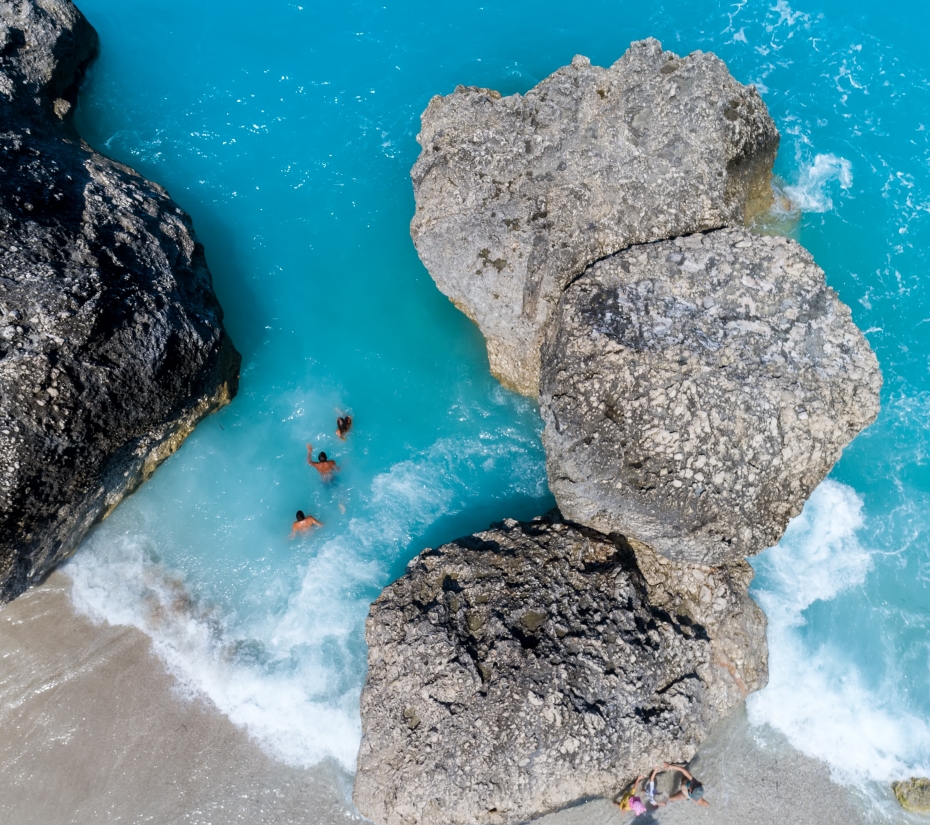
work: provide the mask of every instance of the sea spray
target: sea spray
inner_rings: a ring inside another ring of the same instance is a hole
[[[797,749],[828,762],[837,780],[855,784],[865,779],[884,781],[913,772],[926,773],[930,765],[930,724],[911,709],[906,696],[900,694],[891,672],[881,677],[881,690],[874,690],[875,673],[865,673],[850,664],[848,652],[831,640],[812,634],[805,613],[815,602],[832,600],[841,592],[866,585],[875,553],[862,545],[860,538],[864,525],[862,500],[850,487],[828,480],[816,490],[800,516],[793,520],[781,542],[754,562],[758,575],[752,591],[769,618],[770,682],[766,689],[748,698],[749,720],[755,724],[767,723],[784,733]]]
[[[68,569],[74,581],[72,597],[77,607],[97,620],[132,625],[146,632],[184,691],[206,696],[234,722],[245,727],[270,753],[294,766],[311,766],[330,756],[351,771],[360,735],[357,704],[366,662],[362,628],[369,604],[418,545],[410,545],[441,517],[454,515],[476,499],[499,472],[509,481],[503,493],[545,500],[545,484],[537,454],[507,437],[507,427],[500,432],[480,432],[475,439],[445,438],[374,477],[367,491],[356,491],[355,514],[337,529],[324,528],[289,545],[294,556],[274,567],[261,564],[223,572],[206,582],[181,571],[176,560],[185,557],[184,539],[162,524],[158,484],[130,500],[110,521],[91,533],[80,556]],[[215,550],[230,539],[221,529],[209,536],[210,520],[199,523],[199,541],[208,541]],[[243,589],[243,578],[251,595],[232,602],[223,593]],[[339,499],[346,491],[337,483],[329,492]],[[213,562],[223,569],[221,553]]]
[[[853,184],[852,164],[847,159],[828,154],[817,154],[811,163],[801,165],[796,183],[784,187],[784,193],[798,211],[821,213],[833,209],[833,201],[831,197],[831,189],[837,189],[843,191],[849,190]]]

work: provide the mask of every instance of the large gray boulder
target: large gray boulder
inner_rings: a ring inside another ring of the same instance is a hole
[[[631,248],[593,265],[563,293],[544,346],[541,405],[550,486],[564,516],[603,532],[622,531],[675,560],[713,564],[760,552],[778,541],[788,523],[838,459],[845,445],[878,415],[881,377],[874,353],[809,253],[792,240],[729,229]]]
[[[236,392],[240,359],[224,329],[203,250],[194,235],[189,218],[158,185],[96,153],[79,139],[71,124],[78,85],[97,48],[97,35],[81,13],[67,0],[0,0],[0,429],[0,602],[14,597],[72,553],[89,527],[153,472],[158,463],[176,449],[200,418],[228,401]]]
[[[492,372],[505,384],[533,397],[538,391],[540,346],[544,328],[564,286],[590,263],[628,246],[743,222],[771,203],[770,175],[779,135],[754,87],[739,84],[715,55],[698,52],[681,59],[651,39],[637,42],[610,68],[598,68],[579,56],[525,94],[506,97],[487,89],[459,86],[452,95],[434,97],[423,114],[419,142],[423,150],[412,171],[417,206],[410,230],[420,257],[441,290],[480,327],[486,339]]]
[[[712,725],[750,691],[763,687],[767,678],[764,615],[746,594],[753,572],[743,560],[715,568],[676,564],[637,544],[570,525],[552,515],[526,524],[509,521],[435,550],[425,550],[373,605],[366,627],[370,667],[361,700],[363,732],[353,798],[360,811],[380,825],[474,825],[521,822],[584,797],[615,794],[627,780],[664,760],[689,760]]]

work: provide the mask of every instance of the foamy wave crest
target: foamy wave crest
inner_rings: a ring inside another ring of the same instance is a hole
[[[794,747],[829,764],[835,780],[851,784],[867,779],[883,782],[930,771],[930,764],[920,764],[930,749],[930,727],[925,719],[906,713],[895,700],[894,685],[883,685],[879,691],[850,662],[843,649],[820,643],[805,634],[805,610],[819,600],[830,600],[846,590],[863,584],[872,565],[871,553],[861,546],[856,534],[863,525],[862,502],[851,488],[828,479],[814,492],[801,515],[792,521],[779,545],[769,550],[754,564],[758,577],[753,594],[768,616],[770,683],[764,690],[748,698],[747,707],[752,724],[768,723],[786,735]]]
[[[358,690],[334,694],[328,682],[339,674],[324,659],[322,639],[304,636],[304,651],[266,645],[259,639],[243,638],[231,630],[228,618],[216,607],[198,602],[182,578],[159,563],[150,540],[140,535],[127,535],[117,539],[92,537],[68,571],[73,579],[72,598],[76,608],[98,621],[134,626],[151,636],[155,650],[186,692],[205,695],[235,723],[246,728],[273,755],[292,765],[313,765],[330,756],[349,768],[353,764],[359,737]],[[330,646],[341,647],[352,634],[351,620],[343,618],[325,628]],[[356,614],[365,606],[356,604]]]
[[[185,691],[206,696],[235,723],[244,727],[268,753],[294,766],[311,766],[330,756],[351,772],[360,740],[359,697],[366,664],[363,624],[371,601],[401,565],[412,541],[439,518],[457,512],[482,495],[481,477],[509,478],[509,494],[533,496],[545,490],[545,474],[537,455],[516,439],[483,433],[472,440],[450,438],[374,477],[358,513],[338,534],[317,533],[293,557],[293,567],[256,580],[250,603],[231,604],[200,589],[193,578],[169,569],[161,560],[157,540],[145,532],[146,514],[114,514],[115,521],[95,528],[69,567],[74,605],[95,620],[134,626],[152,636],[154,648]],[[141,507],[136,497],[120,507]]]
[[[796,208],[803,212],[824,213],[834,208],[831,193],[837,186],[842,190],[848,190],[853,186],[852,163],[847,159],[830,154],[817,154],[811,164],[802,168],[796,184],[785,187],[784,192]]]

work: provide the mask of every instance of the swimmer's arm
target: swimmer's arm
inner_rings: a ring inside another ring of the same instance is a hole
[[[307,519],[309,521],[315,526],[322,527],[323,525],[322,523],[310,515]]]
[[[306,448],[307,446],[307,463],[313,465],[317,464],[313,460],[312,456],[313,448],[311,443],[307,443]]]

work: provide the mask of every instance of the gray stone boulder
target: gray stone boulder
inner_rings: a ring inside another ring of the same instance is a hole
[[[200,418],[228,401],[236,392],[240,359],[225,331],[202,248],[194,236],[190,219],[160,187],[90,149],[76,134],[70,122],[82,74],[97,50],[97,34],[77,9],[65,0],[3,0],[0,4],[0,460],[0,601],[11,599],[73,552],[85,533],[176,449]]]
[[[742,229],[728,229],[631,248],[593,265],[564,292],[543,347],[541,405],[550,486],[565,517],[606,533],[622,531],[674,560],[714,564],[756,553],[778,542],[787,524],[838,459],[845,445],[878,415],[881,377],[875,355],[808,252],[792,240],[757,235]]]
[[[753,572],[744,560],[714,568],[672,563],[642,545],[563,523],[554,513],[527,524],[509,521],[435,550],[425,550],[372,606],[366,629],[370,667],[361,700],[363,734],[353,797],[360,811],[380,825],[519,823],[584,797],[612,795],[637,774],[664,760],[689,760],[713,723],[749,692],[763,686],[767,678],[764,615],[746,594]]]
[[[434,97],[423,114],[419,142],[423,150],[411,172],[417,204],[410,231],[420,256],[439,288],[480,327],[485,337],[492,371],[506,385],[534,397],[538,392],[540,346],[543,330],[564,286],[590,263],[629,246],[743,222],[771,203],[770,175],[779,135],[755,87],[738,84],[716,55],[698,52],[681,59],[651,39],[637,42],[610,68],[598,68],[580,55],[525,94],[505,97],[491,90],[459,86],[452,95]]]

